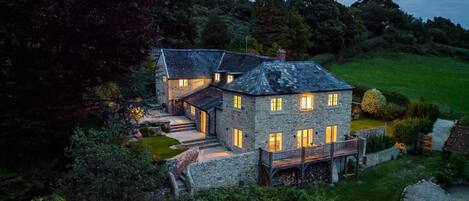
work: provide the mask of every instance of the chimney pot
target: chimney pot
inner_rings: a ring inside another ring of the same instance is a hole
[[[277,52],[277,54],[276,59],[280,61],[285,61],[286,59],[286,51],[283,49],[279,49]]]

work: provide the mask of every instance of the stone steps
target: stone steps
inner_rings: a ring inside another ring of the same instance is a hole
[[[170,133],[177,132],[192,130],[195,130],[196,128],[195,124],[193,123],[185,123],[181,124],[176,124],[170,125]]]
[[[208,138],[194,140],[182,142],[182,145],[188,147],[188,148],[197,147],[200,149],[203,149],[212,147],[221,146],[217,138],[213,137],[206,137]]]

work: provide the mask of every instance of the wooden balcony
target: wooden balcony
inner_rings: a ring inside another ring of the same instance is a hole
[[[346,140],[348,141],[334,142],[329,144],[312,146],[310,147],[304,147],[299,149],[276,152],[271,152],[261,149],[260,152],[260,160],[261,164],[269,168],[278,168],[295,167],[299,165],[333,159],[331,158],[346,156],[358,154],[359,143],[359,139]]]
[[[298,149],[275,152],[271,152],[261,149],[260,148],[259,163],[259,175],[266,173],[267,179],[266,183],[261,181],[261,176],[259,176],[259,183],[264,183],[270,186],[272,183],[274,175],[281,170],[293,170],[291,171],[299,170],[299,172],[296,176],[296,185],[301,185],[311,180],[311,176],[305,171],[310,167],[316,163],[327,162],[330,166],[329,170],[332,179],[333,170],[332,172],[334,160],[336,159],[343,158],[347,161],[347,157],[351,156],[355,158],[356,166],[357,168],[358,164],[360,152],[360,148],[363,143],[362,139],[358,138],[354,139],[322,145],[318,145],[309,147],[305,147]],[[355,169],[355,174],[358,175],[358,168]],[[330,182],[332,182],[331,178]]]

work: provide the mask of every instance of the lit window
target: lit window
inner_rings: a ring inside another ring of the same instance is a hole
[[[220,75],[220,73],[215,73],[214,78],[215,82],[219,82],[221,80]]]
[[[337,140],[337,125],[332,125],[334,126],[328,126],[326,129],[326,143],[336,142]]]
[[[312,146],[313,144],[313,129],[302,129],[297,131],[297,146],[298,148]]]
[[[191,105],[190,109],[191,113],[191,115],[195,116],[195,107]]]
[[[236,129],[233,129],[233,145],[237,147],[242,148],[242,144],[243,134],[242,130],[238,129],[234,128]]]
[[[282,150],[282,133],[280,132],[278,133],[273,133],[269,134],[269,147],[268,147],[270,152],[277,152]]]
[[[271,111],[281,111],[282,109],[282,98],[272,98],[271,101]]]
[[[313,110],[313,100],[314,96],[312,95],[302,95],[300,101],[300,106],[301,106],[300,108],[301,110],[306,111]]]
[[[179,86],[182,87],[188,86],[188,80],[186,79],[180,79],[179,82]]]
[[[328,106],[334,106],[338,105],[338,94],[328,94]]]
[[[242,101],[241,96],[237,95],[235,95],[234,98],[234,108],[237,109],[241,109],[241,105]]]
[[[233,75],[227,75],[227,83],[229,83],[233,81],[234,77]]]
[[[162,82],[167,82],[167,77],[165,76],[163,76],[162,80],[164,81]]]

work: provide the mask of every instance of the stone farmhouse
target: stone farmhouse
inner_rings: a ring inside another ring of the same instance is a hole
[[[161,49],[155,73],[157,99],[170,114],[186,116],[194,122],[198,131],[214,137],[231,152],[238,154],[255,152],[254,159],[257,182],[272,185],[276,182],[275,175],[280,175],[283,170],[294,168],[293,173],[296,183],[308,180],[308,167],[311,176],[320,171],[310,168],[315,164],[325,168],[328,175],[332,170],[332,158],[339,156],[357,156],[358,141],[349,140],[352,97],[352,86],[334,76],[318,64],[311,61],[285,61],[286,51],[280,50],[275,58],[211,49]],[[340,166],[346,166],[343,160]],[[325,164],[317,163],[325,160]],[[236,169],[244,169],[241,165]],[[247,164],[245,161],[238,164]],[[207,173],[206,166],[203,170]]]

